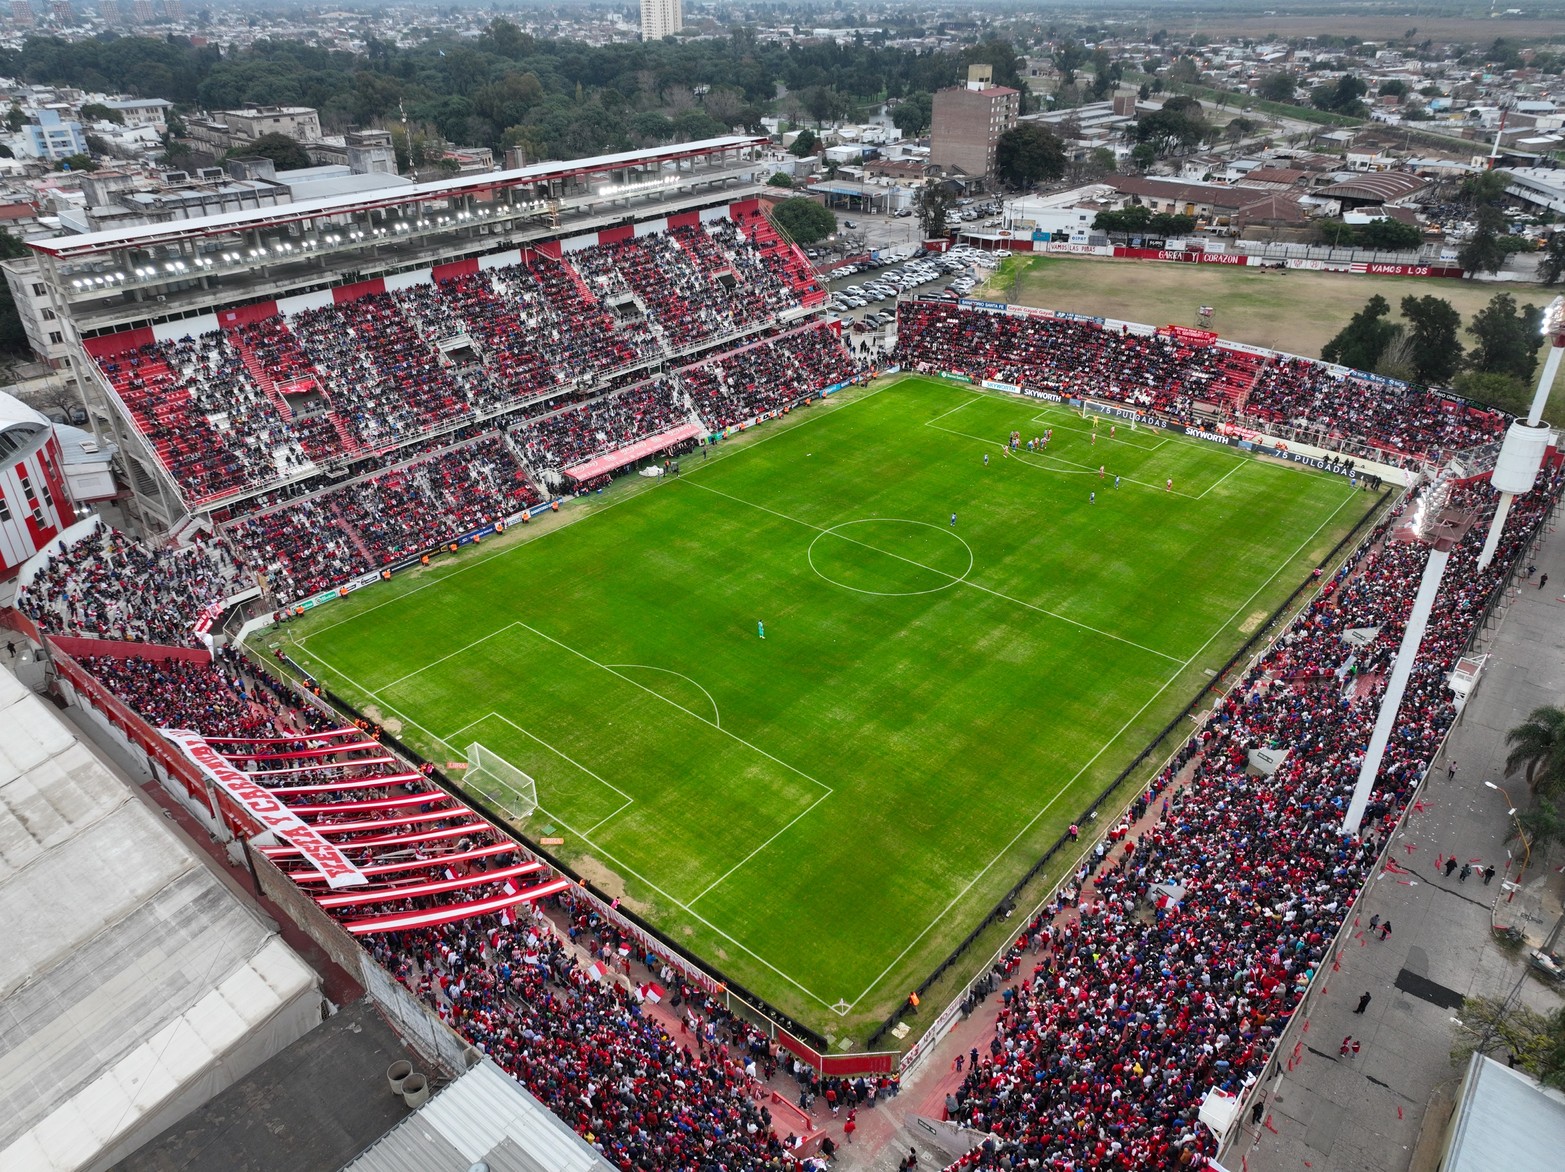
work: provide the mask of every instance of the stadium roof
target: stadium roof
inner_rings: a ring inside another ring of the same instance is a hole
[[[504,1073],[492,1060],[487,1059],[456,1079],[347,1166],[343,1172],[465,1172],[480,1165],[490,1172],[608,1172],[614,1167],[516,1081]]]
[[[0,922],[9,926],[0,960],[0,1166],[11,1172],[74,1169],[119,1158],[320,1022],[316,976],[268,925],[239,900],[138,794],[84,746],[54,710],[7,672],[0,671]]]
[[[133,246],[148,246],[335,215],[342,215],[437,199],[489,193],[499,189],[637,166],[659,165],[729,150],[766,144],[767,138],[746,135],[733,135],[661,147],[530,166],[393,188],[374,198],[352,193],[165,223],[142,225],[28,242],[37,251],[58,257],[75,257]]]

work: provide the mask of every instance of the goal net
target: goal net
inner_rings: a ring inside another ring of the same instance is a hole
[[[529,816],[537,807],[536,786],[533,778],[481,744],[474,741],[467,749],[467,768],[464,774],[463,783],[486,796],[514,819],[519,821]]]

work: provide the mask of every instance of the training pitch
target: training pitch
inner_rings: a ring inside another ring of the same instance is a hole
[[[1379,498],[1334,477],[1150,429],[1091,422],[1063,407],[926,379],[906,378],[801,410],[683,462],[685,474],[654,485],[635,477],[561,513],[546,532],[517,532],[316,611],[277,634],[304,665],[437,761],[460,761],[475,740],[536,779],[539,809],[520,826],[531,838],[560,837],[559,856],[731,978],[828,1035],[863,1037],[969,932],[1107,782],[1125,767]],[[1005,437],[1050,429],[1048,452],[1004,454]],[[489,804],[504,809],[509,795],[489,786]]]

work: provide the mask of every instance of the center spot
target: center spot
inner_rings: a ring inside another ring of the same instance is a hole
[[[841,522],[817,534],[807,550],[808,563],[817,575],[836,586],[859,593],[886,597],[928,594],[947,589],[966,578],[973,568],[974,556],[966,541],[948,524],[893,518],[871,518]]]

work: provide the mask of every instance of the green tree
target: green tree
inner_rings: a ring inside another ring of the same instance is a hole
[[[1486,307],[1475,313],[1466,331],[1476,339],[1467,362],[1476,371],[1504,375],[1524,382],[1531,378],[1536,368],[1538,350],[1543,340],[1540,332],[1541,312],[1536,306],[1528,305],[1519,308],[1513,296],[1506,291],[1495,295]]]
[[[1200,103],[1186,96],[1180,95],[1167,100],[1161,109],[1141,117],[1136,124],[1136,137],[1140,143],[1151,144],[1158,155],[1165,155],[1177,149],[1188,149],[1201,141],[1210,127],[1202,113]]]
[[[1148,234],[1153,218],[1150,209],[1143,205],[1131,205],[1119,210],[1103,210],[1095,216],[1092,226],[1094,230],[1102,232],[1109,236],[1127,240]]]
[[[1291,101],[1298,85],[1292,75],[1280,71],[1263,76],[1257,84],[1256,91],[1261,98],[1276,102],[1284,102]]]
[[[1565,1007],[1543,1014],[1508,999],[1480,997],[1464,999],[1459,1018],[1455,1018],[1454,1044],[1451,1056],[1453,1063],[1464,1066],[1475,1052],[1487,1055],[1503,1048],[1515,1056],[1515,1064],[1546,1086],[1565,1090]]]
[[[1565,275],[1565,230],[1553,232],[1549,238],[1538,264],[1536,272],[1538,282],[1549,287],[1558,283]]]
[[[1404,81],[1397,79],[1390,79],[1381,83],[1377,90],[1378,96],[1392,96],[1400,98],[1405,96],[1409,92],[1409,88]]]
[[[910,94],[903,98],[892,113],[892,122],[906,137],[917,138],[930,128],[932,117],[932,96],[928,91]]]
[[[1389,218],[1379,218],[1357,227],[1354,241],[1358,247],[1387,251],[1409,251],[1418,249],[1423,242],[1423,235],[1418,226]]]
[[[1001,179],[1012,187],[1025,188],[1044,180],[1058,179],[1064,174],[1066,162],[1063,144],[1057,135],[1044,124],[1036,122],[1023,122],[1000,134],[996,144],[996,169]]]
[[[1187,235],[1195,229],[1195,218],[1189,215],[1170,213],[1157,213],[1152,216],[1148,228],[1151,235],[1166,238]]]
[[[82,172],[90,172],[97,169],[97,164],[89,154],[75,153],[56,163],[56,169],[63,171]]]
[[[776,205],[772,212],[772,218],[795,243],[807,245],[820,241],[836,231],[837,223],[835,215],[822,205],[807,197],[791,197]]]
[[[1565,708],[1544,706],[1534,710],[1525,721],[1508,732],[1505,741],[1511,748],[1506,760],[1505,772],[1508,777],[1521,770],[1529,786],[1535,794],[1551,797],[1565,795]]]
[[[1083,45],[1073,40],[1067,39],[1057,45],[1052,55],[1053,64],[1059,73],[1062,86],[1074,85],[1077,71],[1088,61],[1090,55]]]
[[[1499,238],[1505,222],[1502,213],[1492,206],[1480,206],[1477,213],[1475,230],[1468,240],[1458,249],[1457,258],[1459,266],[1470,275],[1480,272],[1497,272],[1504,263],[1507,253]]]
[[[1514,415],[1523,415],[1528,411],[1534,388],[1521,380],[1508,375],[1489,373],[1469,369],[1460,372],[1453,378],[1452,389],[1461,396]]]
[[[229,152],[229,157],[258,157],[270,159],[278,171],[301,169],[311,166],[308,153],[296,139],[282,133],[268,133],[245,146],[237,147]]]
[[[117,125],[124,125],[124,117],[122,112],[110,108],[100,103],[87,103],[81,106],[79,113],[83,121],[107,121]]]
[[[916,207],[919,224],[925,240],[936,240],[946,237],[951,197],[941,184],[927,180],[919,191]]]
[[[1141,142],[1131,149],[1130,158],[1139,170],[1146,171],[1156,162],[1158,155],[1157,149],[1151,142]]]
[[[811,130],[807,128],[800,131],[792,144],[788,149],[795,157],[802,158],[808,157],[816,153],[820,143],[819,137]]]
[[[1496,205],[1504,198],[1507,182],[1505,174],[1497,170],[1486,170],[1468,174],[1462,179],[1459,189],[1461,199],[1471,207],[1475,208]]]
[[[1464,349],[1459,337],[1462,316],[1447,300],[1430,295],[1419,297],[1408,295],[1401,301],[1401,314],[1407,324],[1407,332],[1415,381],[1427,385],[1445,385],[1460,367]]]
[[[771,186],[783,188],[792,188],[794,185],[794,180],[792,176],[785,172],[779,171],[768,179],[767,184]]]
[[[1333,83],[1322,83],[1310,91],[1310,101],[1317,108],[1328,112],[1355,117],[1362,116],[1365,111],[1361,100],[1368,87],[1362,80],[1348,72]]]
[[[1398,333],[1400,328],[1389,318],[1391,306],[1383,296],[1375,295],[1366,304],[1335,337],[1323,347],[1322,357],[1325,361],[1364,371],[1373,371]]]

